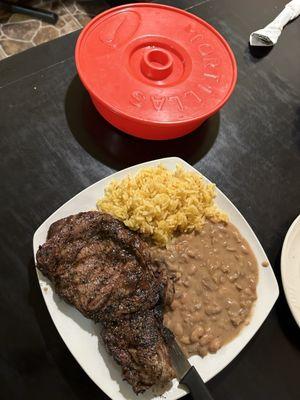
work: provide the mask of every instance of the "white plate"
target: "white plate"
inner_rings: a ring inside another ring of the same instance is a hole
[[[63,340],[77,361],[94,382],[109,396],[114,400],[137,399],[127,382],[122,381],[120,369],[106,352],[98,334],[100,327],[81,315],[76,309],[67,304],[54,293],[49,282],[41,273],[37,271],[39,281],[45,301],[53,321]],[[279,294],[277,282],[271,267],[265,268],[261,267],[261,263],[267,260],[267,256],[254,233],[246,221],[237,209],[221,191],[217,188],[216,204],[229,215],[230,220],[239,230],[249,243],[257,259],[259,267],[259,280],[257,288],[258,299],[255,305],[251,321],[233,341],[223,347],[214,355],[210,354],[203,359],[199,356],[190,357],[190,361],[197,369],[204,381],[208,381],[229,364],[246,345],[257,331],[271,310]],[[92,185],[78,194],[61,207],[42,224],[35,233],[33,240],[34,254],[36,254],[39,246],[45,242],[48,230],[51,224],[58,219],[83,211],[94,209],[97,200],[103,195],[105,187],[114,179],[121,179],[130,174],[135,174],[140,168],[162,164],[172,170],[180,163],[185,169],[200,173],[184,161],[175,157],[152,161],[137,165],[118,172]],[[182,388],[178,388],[178,382],[174,379],[171,387],[164,395],[164,400],[175,400],[187,394]],[[145,394],[137,396],[139,400],[158,398],[149,390]]]
[[[281,273],[284,291],[291,311],[299,327],[300,327],[300,214],[292,224],[289,229],[285,238],[282,250],[281,259]]]

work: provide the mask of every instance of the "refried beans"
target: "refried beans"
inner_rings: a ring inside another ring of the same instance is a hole
[[[156,260],[166,263],[171,273],[175,274],[175,290],[174,299],[170,307],[165,310],[164,323],[175,335],[179,343],[187,355],[198,354],[204,357],[208,352],[215,353],[223,345],[234,338],[244,325],[248,322],[253,304],[256,299],[256,287],[258,279],[258,268],[256,259],[248,243],[241,235],[235,226],[230,223],[215,223],[208,221],[198,233],[182,234],[175,238],[164,248],[153,247],[153,255]]]

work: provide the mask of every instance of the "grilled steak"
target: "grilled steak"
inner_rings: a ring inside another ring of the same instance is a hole
[[[117,321],[105,321],[103,324],[102,337],[109,352],[118,363],[122,365],[123,375],[126,380],[130,382],[136,393],[140,392],[151,386],[157,382],[168,382],[173,376],[173,371],[171,366],[167,347],[164,338],[164,330],[162,330],[162,311],[160,307],[155,307],[157,308],[135,313]]]
[[[74,306],[84,315],[103,325],[102,336],[108,350],[123,369],[123,376],[132,386],[136,393],[143,391],[156,383],[163,383],[169,381],[173,375],[167,347],[163,337],[161,306],[172,298],[173,287],[164,268],[151,260],[147,243],[138,234],[131,231],[120,222],[107,214],[91,211],[71,216],[58,221],[51,225],[46,243],[37,251],[37,266],[53,283],[56,291],[61,297]]]

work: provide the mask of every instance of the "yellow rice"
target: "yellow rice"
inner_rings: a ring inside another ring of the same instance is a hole
[[[155,167],[144,168],[134,177],[129,176],[120,181],[112,181],[105,190],[104,197],[97,201],[97,208],[112,215],[123,222],[129,228],[152,237],[157,244],[165,245],[175,233],[188,232],[194,230],[200,230],[207,217],[215,222],[227,221],[227,216],[214,205],[215,191],[215,185],[206,183],[200,175],[194,172],[188,172],[178,165],[175,171],[171,171],[161,165]]]

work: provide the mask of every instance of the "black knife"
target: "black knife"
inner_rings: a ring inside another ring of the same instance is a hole
[[[195,367],[190,364],[186,357],[177,343],[173,335],[166,332],[166,337],[169,347],[170,355],[173,367],[176,373],[178,379],[180,383],[188,387],[192,396],[196,400],[214,400],[205,385],[201,377],[195,368]]]

